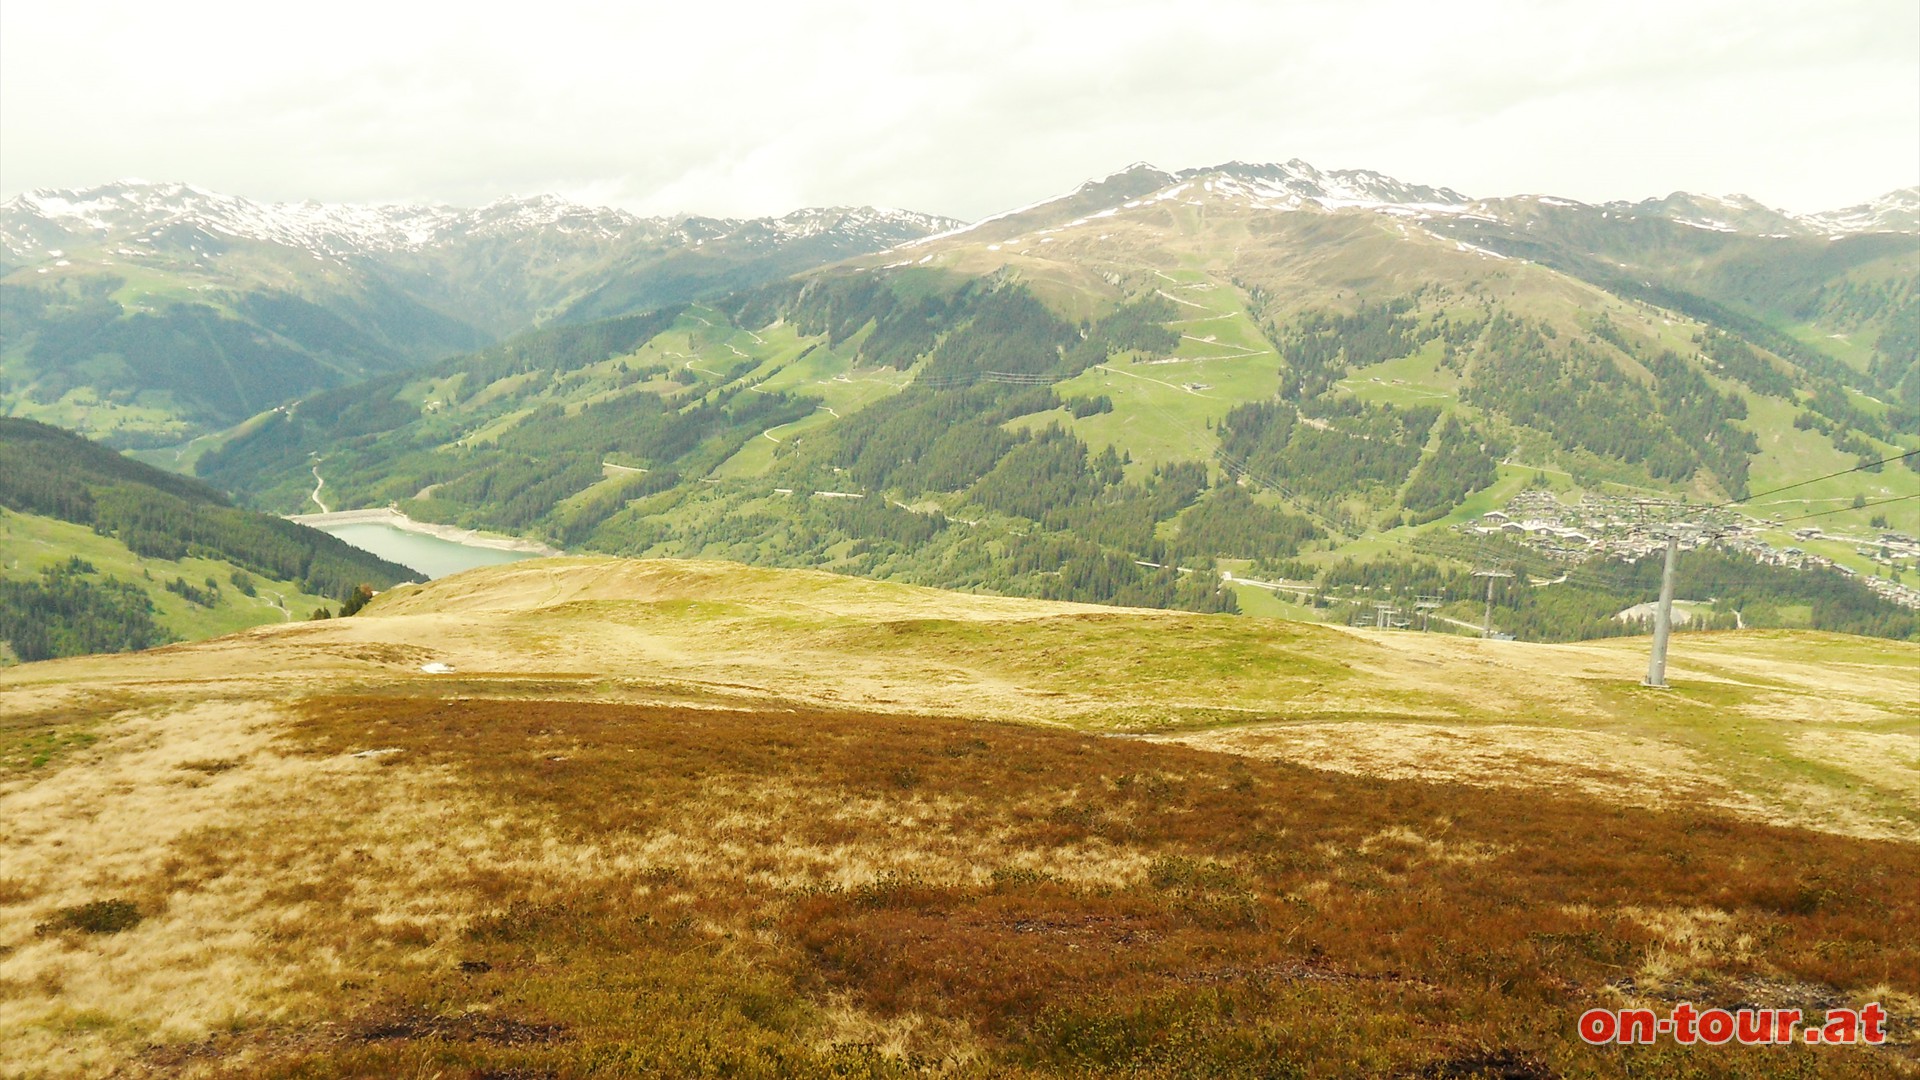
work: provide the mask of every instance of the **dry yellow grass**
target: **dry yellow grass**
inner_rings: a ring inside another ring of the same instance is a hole
[[[433,777],[384,769],[372,758],[317,759],[290,753],[282,741],[286,718],[272,702],[228,701],[181,707],[163,703],[129,711],[111,721],[101,742],[30,782],[15,779],[0,796],[0,880],[26,902],[0,906],[0,1025],[8,1067],[37,1066],[51,1075],[91,1073],[123,1057],[129,1045],[197,1038],[230,1023],[269,1020],[330,987],[329,977],[351,975],[348,957],[304,953],[296,965],[274,945],[282,924],[307,917],[290,893],[322,883],[350,882],[354,896],[334,917],[388,926],[413,921],[443,929],[452,913],[434,908],[432,878],[443,856],[472,843],[469,816],[428,789]],[[49,911],[106,897],[129,899],[151,915],[131,930],[105,937],[34,933]]]
[[[40,766],[0,772],[0,1075],[91,1076],[135,1061],[183,1075],[330,1051],[312,1024],[428,987],[468,954],[471,929],[514,897],[528,904],[625,903],[685,929],[660,964],[695,946],[721,970],[757,972],[793,947],[777,898],[901,879],[958,898],[1029,880],[1078,895],[1155,893],[1163,851],[1125,837],[1167,825],[1132,801],[1140,791],[1186,792],[1211,765],[1057,775],[1016,809],[982,802],[982,789],[926,783],[940,762],[973,760],[970,738],[944,733],[928,760],[839,784],[718,768],[672,784],[671,812],[610,829],[603,815],[645,809],[645,787],[603,808],[552,802],[567,771],[616,751],[570,716],[502,738],[484,776],[445,739],[466,712],[446,712],[446,732],[387,724],[434,701],[525,702],[525,716],[570,700],[681,708],[680,717],[760,715],[775,733],[795,708],[899,715],[904,749],[939,715],[1143,737],[1103,741],[1118,754],[1187,754],[1167,741],[1394,781],[1445,781],[1682,811],[1701,808],[1858,836],[1920,839],[1920,723],[1911,690],[1920,648],[1811,635],[1684,635],[1677,639],[1670,695],[1640,689],[1638,643],[1539,646],[965,596],[846,578],[703,563],[554,560],[491,568],[381,597],[362,617],[282,627],[128,656],[82,658],[0,670],[0,732],[71,732]],[[847,1041],[935,1055],[956,1070],[990,1060],[998,1027],[834,982],[814,988],[802,1043],[822,1052]],[[1276,903],[1316,904],[1378,874],[1467,873],[1515,855],[1515,840],[1459,834],[1426,818],[1383,821],[1315,848],[1313,858],[1371,866],[1288,883]],[[1636,968],[1650,987],[1752,962],[1751,926],[1718,910],[1653,905],[1619,917],[1666,942]],[[133,901],[146,919],[116,935],[37,930],[62,910],[108,898]],[[317,728],[305,702],[344,692],[369,695]],[[1247,856],[1214,851],[1211,875],[1257,874]],[[1089,825],[1075,815],[1094,802],[1113,804]],[[215,1049],[155,1057],[148,1045]]]
[[[1644,641],[1543,645],[963,595],[813,572],[760,570],[727,563],[574,558],[517,563],[393,591],[352,620],[263,628],[214,641],[110,658],[85,658],[0,672],[0,693],[113,692],[295,696],[315,688],[422,682],[444,692],[516,692],[647,702],[780,700],[865,709],[1063,724],[1102,731],[1181,734],[1227,727],[1203,744],[1379,773],[1504,783],[1516,776],[1656,803],[1671,797],[1858,835],[1920,838],[1910,755],[1880,753],[1920,733],[1920,646],[1783,631],[1680,635],[1672,655],[1673,693],[1641,689]],[[1802,738],[1810,729],[1850,731],[1846,739]],[[426,663],[450,664],[452,674],[424,676]]]
[[[1757,817],[1771,816],[1767,804],[1730,786],[1691,750],[1658,742],[1605,733],[1505,724],[1470,726],[1354,721],[1342,723],[1256,724],[1165,739],[1200,748],[1293,762],[1363,775],[1566,791],[1647,806],[1709,806]]]

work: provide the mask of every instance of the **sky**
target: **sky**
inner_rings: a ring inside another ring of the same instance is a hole
[[[1908,0],[1785,3],[1774,0],[1461,0],[1447,4],[1297,0],[969,0],[965,3],[580,3],[248,3],[9,0],[0,10],[0,196],[141,176],[273,201],[484,203],[506,195],[548,192],[645,213],[771,214],[809,205],[891,205],[971,219],[1050,196],[1143,159],[1165,168],[1302,158],[1322,168],[1365,168],[1482,197],[1537,192],[1600,202],[1693,192],[1739,194],[1802,213],[1850,205],[1920,181],[1920,5]]]

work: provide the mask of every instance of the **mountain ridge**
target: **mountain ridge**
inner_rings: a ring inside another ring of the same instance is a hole
[[[1809,213],[1788,212],[1746,196],[1676,191],[1662,197],[1592,203],[1547,193],[1473,197],[1450,188],[1411,183],[1369,169],[1322,169],[1296,157],[1285,162],[1238,161],[1167,171],[1142,160],[1103,177],[1091,178],[1070,191],[968,222],[931,213],[883,207],[822,206],[748,218],[682,214],[646,216],[550,194],[507,195],[474,208],[438,203],[267,202],[209,190],[187,183],[124,179],[88,188],[35,188],[0,201],[0,243],[10,258],[63,254],[50,229],[84,240],[68,223],[90,230],[95,240],[129,232],[194,223],[231,236],[300,246],[331,256],[421,249],[462,233],[501,235],[538,227],[611,239],[622,235],[677,236],[691,244],[758,230],[785,237],[815,235],[849,222],[878,239],[921,229],[923,234],[895,241],[907,244],[958,234],[1056,203],[1124,188],[1129,197],[1156,195],[1173,186],[1219,177],[1230,182],[1227,192],[1302,207],[1464,212],[1509,201],[1529,200],[1662,217],[1717,231],[1755,231],[1754,223],[1813,235],[1881,231],[1920,232],[1920,185],[1896,189],[1859,204]],[[1716,211],[1743,219],[1747,228],[1708,216]],[[1158,180],[1157,187],[1139,188],[1141,178]]]
[[[628,554],[720,556],[1061,599],[1346,618],[1381,573],[1425,594],[1463,594],[1476,564],[1503,559],[1550,583],[1564,561],[1592,560],[1581,588],[1514,592],[1500,617],[1514,632],[1536,637],[1623,633],[1617,614],[1643,600],[1646,541],[1619,495],[1716,505],[1820,472],[1844,476],[1801,493],[1831,502],[1847,537],[1804,548],[1783,524],[1748,522],[1686,573],[1723,620],[1908,634],[1910,595],[1891,549],[1867,547],[1912,479],[1906,466],[1868,467],[1904,449],[1920,404],[1911,340],[1920,316],[1910,234],[1789,235],[1752,200],[1670,197],[1640,211],[1541,196],[1490,200],[1359,170],[1322,171],[1298,161],[1166,171],[1143,162],[993,218],[841,260],[808,247],[812,268],[790,275],[711,258],[713,242],[658,259],[653,278],[615,261],[529,297],[514,278],[397,261],[412,296],[539,307],[547,325],[482,350],[302,398],[301,408],[264,411],[187,466],[263,508],[287,511],[304,501],[317,459],[344,506],[397,506],[418,519],[539,536],[556,545]],[[1524,498],[1578,503],[1521,515],[1541,528],[1521,537],[1476,516]],[[1275,580],[1314,590],[1314,610],[1275,597]],[[519,210],[557,219],[575,211],[552,199]],[[476,249],[515,259],[539,258],[505,241]],[[1444,619],[1483,619],[1461,596]],[[713,299],[672,304],[698,287]]]
[[[614,239],[619,237],[661,239],[676,235],[690,244],[757,229],[782,237],[810,236],[847,224],[879,237],[919,229],[937,230],[959,224],[952,218],[893,208],[836,206],[800,208],[782,215],[736,218],[686,214],[643,216],[616,208],[586,204],[551,194],[509,195],[473,208],[434,203],[268,203],[176,182],[123,180],[85,189],[35,189],[0,202],[0,242],[14,259],[41,252],[58,259],[62,250],[39,234],[57,229],[76,239],[108,239],[122,234],[189,224],[234,237],[279,243],[333,256],[419,250],[469,233],[496,236],[542,229]]]
[[[0,332],[0,412],[27,414],[137,448],[177,444],[308,394],[462,353],[542,323],[589,321],[736,290],[954,226],[951,218],[866,207],[807,208],[769,219],[646,218],[548,196],[503,199],[479,208],[259,203],[182,184],[143,184],[21,194],[0,205],[0,299],[8,316]]]
[[[1275,610],[1277,580],[1298,600],[1340,589],[1329,615],[1343,620],[1385,574],[1411,588],[1400,570],[1353,564],[1364,557],[1427,565],[1425,594],[1452,594],[1456,621],[1484,617],[1464,599],[1475,563],[1533,559],[1503,530],[1474,519],[1528,492],[1718,502],[1897,452],[1900,424],[1879,378],[1729,308],[1685,299],[1674,276],[1727,237],[1661,219],[1625,220],[1584,204],[1516,206],[1533,214],[1509,230],[1496,219],[1260,207],[1205,173],[1186,181],[1141,165],[999,220],[657,317],[534,337],[363,388],[254,430],[201,460],[202,475],[278,509],[303,498],[310,455],[327,454],[328,486],[358,506],[397,502],[419,518],[545,536],[560,546],[640,555],[722,557],[1049,598],[1211,610]],[[1734,554],[1702,553],[1699,595],[1725,597],[1742,581],[1749,626],[1819,597],[1820,625],[1853,604],[1849,625],[1905,636],[1912,620],[1842,574],[1885,574],[1853,546],[1819,545],[1812,575],[1754,567],[1800,546],[1780,528],[1728,521],[1742,530]],[[1518,589],[1499,618],[1527,636],[1622,633],[1616,614],[1643,600],[1645,540],[1605,498],[1579,521],[1551,525],[1592,549],[1552,553],[1528,571],[1541,582],[1565,581],[1551,561],[1596,558],[1579,589]],[[1880,235],[1849,242],[1743,237],[1735,256],[1781,262],[1818,289],[1863,267],[1879,274],[1904,238]],[[1912,475],[1899,466],[1806,491],[1870,526],[1876,500],[1900,496]],[[1580,229],[1638,253],[1672,295],[1628,292]],[[1587,259],[1561,269],[1550,251],[1502,251],[1530,235]],[[1854,332],[1880,333],[1887,316],[1877,312]],[[1765,577],[1769,599],[1743,587]]]
[[[1504,220],[1503,206],[1528,202],[1660,218],[1715,231],[1804,236],[1841,236],[1875,232],[1920,233],[1920,186],[1897,189],[1855,206],[1811,213],[1797,213],[1767,206],[1745,195],[1718,196],[1677,191],[1665,197],[1595,203],[1544,194],[1474,197],[1450,188],[1409,183],[1370,169],[1322,170],[1298,158],[1282,163],[1229,162],[1169,172],[1142,160],[1103,177],[1090,178],[1072,190],[902,245],[907,248],[974,232],[989,226],[1032,222],[1053,217],[1097,217],[1145,203],[1177,199],[1189,184],[1263,209],[1336,211],[1356,208],[1412,217],[1493,215]],[[1737,216],[1739,226],[1724,219]]]

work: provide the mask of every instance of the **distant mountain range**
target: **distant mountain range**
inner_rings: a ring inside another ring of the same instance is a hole
[[[1058,197],[968,224],[930,214],[863,207],[813,208],[769,218],[646,217],[548,196],[503,199],[482,207],[263,203],[181,184],[127,181],[84,190],[40,190],[0,202],[0,412],[42,418],[125,447],[177,445],[313,392],[416,366],[549,323],[582,323],[725,294],[853,257],[897,249],[916,261],[930,242],[1009,239],[1039,227],[1075,228],[1148,206],[1231,205],[1250,211],[1381,213],[1489,250],[1488,233],[1507,230],[1522,247],[1544,234],[1527,232],[1542,215],[1611,222],[1671,222],[1704,232],[1769,238],[1842,238],[1920,230],[1920,188],[1899,190],[1865,205],[1799,216],[1744,198],[1688,195],[1596,206],[1548,197],[1481,199],[1364,170],[1321,170],[1295,159],[1282,164],[1232,164],[1173,172],[1140,163]]]
[[[269,242],[332,258],[456,248],[463,243],[557,235],[588,243],[700,246],[712,241],[768,248],[830,234],[839,243],[870,249],[955,225],[952,220],[908,211],[840,207],[802,209],[777,218],[643,217],[613,208],[588,206],[550,195],[505,198],[476,209],[414,204],[263,203],[185,185],[126,181],[86,190],[38,190],[0,202],[0,246],[13,264],[54,255],[54,249],[99,244],[112,240],[149,244],[175,228],[197,229],[210,236]]]
[[[1920,189],[1830,213],[1797,216],[1742,198],[1687,195],[1598,205],[1538,194],[1493,198],[1297,161],[1166,171],[1144,163],[974,223],[880,210],[816,210],[751,221],[646,218],[539,197],[477,208],[268,206],[167,184],[21,196],[0,213],[10,270],[1,281],[0,406],[132,447],[264,511],[306,508],[317,470],[338,508],[397,506],[418,518],[541,538],[567,549],[729,558],[1061,599],[1344,618],[1387,593],[1451,597],[1456,623],[1481,618],[1469,571],[1490,560],[1550,579],[1577,562],[1582,579],[1508,595],[1495,618],[1526,637],[1621,633],[1617,613],[1647,599],[1634,499],[1723,503],[1792,482],[1785,495],[1734,511],[1738,544],[1689,566],[1686,586],[1723,621],[1909,634],[1903,547],[1878,538],[1910,521],[1915,461],[1880,467],[1920,438]],[[1275,608],[1279,581],[1323,606]],[[1806,515],[1844,540],[1796,536]],[[1478,517],[1499,507],[1513,530]]]
[[[422,519],[539,537],[565,548],[773,563],[1055,599],[1376,620],[1370,600],[1447,596],[1442,616],[1470,626],[1484,615],[1471,570],[1492,562],[1557,585],[1518,589],[1496,605],[1496,623],[1536,639],[1624,632],[1618,613],[1648,599],[1643,503],[1722,503],[1794,483],[1781,498],[1726,512],[1739,543],[1688,564],[1686,589],[1722,621],[1908,635],[1915,626],[1894,549],[1879,544],[1920,482],[1910,464],[1874,465],[1915,446],[1920,415],[1920,235],[1899,229],[1910,191],[1837,214],[1796,217],[1745,202],[1689,197],[1602,206],[1538,195],[1494,199],[1294,161],[1167,172],[1142,163],[1040,202],[722,295],[591,322],[560,321],[468,354],[309,397],[199,444],[198,475],[268,510],[299,510],[319,469],[342,507],[397,505]],[[1805,513],[1846,540],[1795,536]]]
[[[1676,192],[1664,198],[1594,204],[1541,195],[1482,199],[1449,188],[1412,184],[1369,170],[1323,170],[1296,158],[1285,163],[1251,164],[1236,162],[1169,173],[1143,161],[1106,177],[1089,180],[1070,193],[997,214],[947,233],[1003,232],[1037,215],[1058,217],[1065,210],[1102,217],[1148,204],[1203,196],[1265,210],[1372,210],[1405,217],[1475,217],[1511,220],[1528,205],[1589,209],[1612,216],[1665,219],[1705,230],[1781,236],[1839,236],[1879,232],[1920,233],[1920,186],[1896,190],[1865,204],[1822,213],[1798,214],[1768,207],[1744,195],[1712,196]]]
[[[125,182],[82,191],[35,191],[0,203],[0,410],[48,419],[128,446],[175,443],[310,392],[466,350],[543,323],[589,320],[722,293],[955,227],[958,221],[909,211],[820,207],[765,219],[649,218],[545,196],[504,200],[476,209],[403,205],[266,204],[177,184]]]

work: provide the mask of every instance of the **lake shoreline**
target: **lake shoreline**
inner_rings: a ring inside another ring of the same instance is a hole
[[[418,521],[391,507],[328,512],[322,514],[285,515],[287,520],[326,531],[330,526],[357,524],[378,524],[475,548],[517,552],[549,557],[563,555],[563,551],[541,542],[442,524]]]

